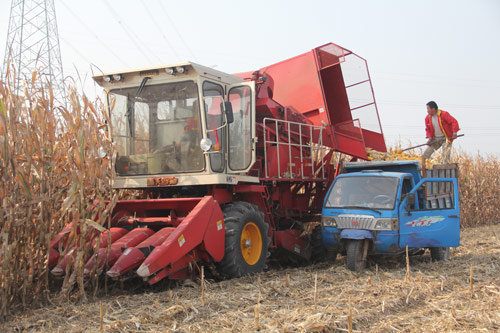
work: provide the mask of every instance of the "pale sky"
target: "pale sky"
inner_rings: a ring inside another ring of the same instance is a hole
[[[377,103],[386,140],[389,145],[399,141],[404,145],[425,143],[424,119],[428,100],[435,100],[441,109],[448,111],[459,121],[464,137],[456,141],[455,146],[467,152],[500,155],[500,0],[346,1],[274,1],[270,0],[236,1],[98,0],[55,0],[61,46],[61,51],[65,74],[76,78],[78,72],[85,91],[89,96],[102,95],[101,89],[92,83],[90,62],[105,72],[189,60],[230,73],[254,70],[308,51],[325,43],[332,42],[351,50],[368,60]],[[1,0],[0,5],[0,55],[3,60],[11,0]]]

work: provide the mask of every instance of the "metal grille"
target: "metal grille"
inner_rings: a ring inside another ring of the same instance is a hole
[[[442,181],[438,182],[431,182],[427,183],[425,195],[427,203],[427,208],[433,209],[452,208],[454,204],[453,199],[453,183],[450,181]],[[457,164],[444,164],[442,165],[436,165],[431,169],[426,170],[426,176],[429,178],[457,178]]]
[[[375,226],[376,220],[373,216],[363,215],[340,215],[335,218],[336,222],[339,229],[348,229],[346,228],[355,229],[360,229],[373,230]],[[355,223],[353,226],[353,222],[359,222],[357,224]]]

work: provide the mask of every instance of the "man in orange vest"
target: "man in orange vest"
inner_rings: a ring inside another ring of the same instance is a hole
[[[426,137],[429,139],[427,143],[428,147],[427,148],[422,156],[422,168],[425,169],[425,160],[430,158],[433,153],[442,146],[443,152],[443,163],[450,163],[450,157],[452,141],[457,138],[457,133],[460,129],[457,120],[447,112],[439,109],[435,101],[431,101],[427,103],[427,110],[428,114],[425,119],[426,129]]]

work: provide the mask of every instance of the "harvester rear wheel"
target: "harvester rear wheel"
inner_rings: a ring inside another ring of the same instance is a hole
[[[227,204],[223,208],[225,228],[225,252],[223,260],[217,264],[217,268],[220,274],[227,278],[232,278],[239,277],[260,272],[265,268],[266,260],[269,255],[269,247],[270,239],[268,235],[268,225],[264,220],[264,215],[255,205],[241,201]]]

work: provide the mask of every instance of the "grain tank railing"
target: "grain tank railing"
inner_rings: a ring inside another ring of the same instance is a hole
[[[266,159],[265,168],[265,178],[274,179],[278,179],[325,180],[328,176],[325,172],[325,167],[326,163],[325,159],[328,148],[323,145],[323,133],[324,127],[315,125],[284,120],[271,118],[263,118],[264,154]]]

